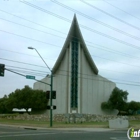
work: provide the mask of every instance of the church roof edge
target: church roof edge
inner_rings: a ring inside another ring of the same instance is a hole
[[[97,73],[98,75],[98,70],[88,50],[85,43],[81,33],[77,19],[76,14],[74,14],[74,15],[71,26],[66,39],[62,49],[56,62],[52,70],[54,73],[57,69],[57,68],[61,62],[62,58],[63,60],[63,56],[64,56],[70,41],[71,41],[71,38],[73,37],[72,33],[73,35],[73,30],[74,30],[76,29],[78,33],[78,40],[80,40],[80,44],[81,43],[86,56],[89,62],[91,67],[96,75]]]

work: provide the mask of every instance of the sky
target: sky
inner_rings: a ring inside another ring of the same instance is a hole
[[[38,55],[35,50],[28,49],[29,46],[36,48],[47,64],[52,69],[61,51],[71,25],[74,14],[76,14],[80,29],[90,54],[98,69],[100,75],[116,83],[117,87],[129,93],[128,97],[128,101],[140,101],[140,26],[140,0],[56,0],[1,0],[0,5],[0,64],[5,64],[5,68],[19,73],[25,75],[30,75],[34,76],[39,80],[43,79],[47,74],[51,74],[49,70]],[[0,98],[13,92],[17,89],[22,89],[26,84],[33,88],[34,80],[30,79],[26,79],[26,77],[5,70],[5,74],[4,77],[0,77]]]

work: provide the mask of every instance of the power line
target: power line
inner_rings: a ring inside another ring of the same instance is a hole
[[[57,45],[46,42],[38,40],[24,36],[17,34],[6,31],[2,30],[0,30],[2,32],[7,33],[12,35],[17,36],[28,39],[42,43],[46,44],[57,47],[61,47],[59,46],[57,46]]]
[[[9,69],[5,68],[5,70],[9,71],[16,74],[21,76],[26,77],[26,75],[13,71]],[[46,83],[46,82],[35,79],[32,80],[34,80],[41,83],[49,85],[51,84]]]
[[[104,2],[110,5],[115,8],[120,10],[121,11],[122,11],[127,14],[139,20],[140,20],[140,18],[137,17],[127,12],[120,8],[116,6],[115,6],[107,1],[105,0],[103,0]]]
[[[102,25],[111,29],[127,36],[131,37],[131,38],[139,40],[140,38],[137,37],[123,31],[110,25],[105,23],[98,20],[83,13],[79,12],[79,11],[74,9],[59,2],[55,0],[50,0],[53,2],[71,11],[75,12],[84,17],[89,19]],[[112,17],[127,25],[128,25],[138,30],[140,30],[140,28],[137,27],[122,20],[113,16],[112,15],[107,13],[108,12],[104,12],[106,14],[107,14]],[[81,0],[82,2],[90,6],[92,6],[92,5],[86,2]],[[94,9],[95,7],[97,11],[98,10],[100,9],[93,6]],[[99,10],[102,11],[103,12],[103,10]]]
[[[103,36],[118,42],[123,44],[137,49],[140,50],[140,47],[132,44],[124,41],[116,38],[103,33],[88,27],[81,24],[79,24],[80,26],[81,27],[87,30],[95,33]],[[23,2],[22,0],[22,4],[23,3],[34,8],[46,13],[47,13],[60,19],[64,20],[68,22],[70,22],[70,20],[61,16],[58,15],[51,12],[51,13],[44,9],[32,4],[28,2],[23,1],[25,2]]]
[[[111,60],[106,58],[98,57],[100,56],[90,55],[96,57],[97,57],[101,59],[112,61],[118,63],[124,64],[130,66],[136,67],[140,67],[140,66],[132,65],[131,65],[127,63],[122,62],[118,62],[114,60]],[[25,62],[21,62],[7,59],[3,58],[0,58],[0,59],[14,62],[23,63],[24,65],[24,63]],[[26,64],[27,64],[29,63],[25,63]],[[37,65],[36,64],[36,66],[37,66]]]
[[[110,74],[110,72],[119,73],[128,74],[129,75],[140,76],[140,75],[136,74],[129,73],[123,72],[119,71],[121,72],[112,70],[100,68],[100,70],[103,70],[107,72],[109,71]]]
[[[65,33],[54,29],[47,26],[45,26],[41,24],[35,22],[24,18],[10,13],[6,11],[0,9],[0,11],[13,16],[18,18],[29,22],[37,25],[51,30],[62,34],[66,34]]]
[[[26,19],[15,15],[2,10],[0,10],[2,12],[6,13],[6,14],[9,14],[16,17],[41,26],[46,28],[49,28],[43,25],[34,22]],[[57,31],[57,32],[61,33],[60,31],[51,28],[51,29]],[[88,41],[86,42],[93,43]],[[66,33],[63,33],[63,34],[66,34]],[[44,43],[44,42],[41,42],[41,43]],[[98,44],[95,44],[99,46]],[[104,45],[103,47],[105,47]],[[60,37],[60,36],[59,37]],[[29,39],[29,38],[28,38]],[[37,41],[37,40],[36,41]],[[40,41],[39,41],[40,42]],[[101,46],[101,45],[100,46]]]
[[[106,49],[103,49],[103,48],[99,48],[105,51],[108,51],[108,52],[113,52],[117,54],[118,53],[124,54],[124,53],[102,46],[103,47],[106,48]],[[58,35],[53,34],[46,32],[37,29],[31,28],[31,29],[34,29],[34,30],[40,31],[44,33],[45,33],[62,38],[64,37],[58,36]],[[13,21],[5,20],[4,18],[3,20],[8,21],[8,22],[11,22],[15,24],[21,25],[20,26],[24,26],[24,27],[30,28],[31,27],[25,26],[21,24],[20,24],[11,21]],[[127,55],[127,58],[128,56],[133,58],[133,56],[131,56],[129,54],[125,54],[125,56]],[[95,46],[87,45],[91,47],[94,47]],[[91,42],[88,41],[87,42],[94,44]],[[101,45],[98,44],[95,45],[101,46]],[[109,49],[109,50],[106,50],[106,49]],[[19,36],[21,37],[20,35],[18,35]],[[29,40],[30,38],[28,38]],[[37,42],[38,40],[36,40]],[[97,49],[99,49],[96,47]],[[113,50],[113,51],[110,50]],[[51,45],[49,44],[49,45]],[[1,19],[1,18],[0,18]],[[17,35],[17,34],[16,34]],[[22,36],[23,37],[23,36]],[[25,37],[25,36],[24,36]],[[40,41],[39,41],[40,42]],[[2,50],[2,49],[1,49]],[[3,49],[4,50],[4,49]]]
[[[22,26],[27,28],[41,32],[46,34],[53,35],[53,36],[61,38],[66,39],[66,38],[53,34],[48,32],[37,29],[31,27],[21,24],[5,19],[1,18],[0,19],[14,24]]]
[[[5,65],[9,67],[16,68],[26,70],[28,70],[34,72],[38,72],[45,73],[43,74],[49,73],[49,72],[37,70],[26,68],[14,66],[9,65]]]
[[[114,60],[112,60],[105,58],[103,58],[98,56],[92,55],[90,56],[98,57],[98,58],[111,61],[122,64],[135,67],[140,67],[140,66],[132,65],[131,63],[131,65],[127,63],[122,62],[118,62]],[[19,63],[28,64],[29,66],[29,64],[30,63],[21,62],[13,60],[6,59],[4,58],[0,58],[0,59],[10,61]],[[33,66],[37,66],[39,65],[35,65]],[[31,65],[32,65],[34,64],[30,64]]]
[[[24,53],[14,51],[10,50],[8,50],[0,48],[0,50],[4,51],[8,51],[8,52],[20,54],[30,56],[40,58],[39,56],[32,55]],[[54,59],[46,58],[42,57],[45,59],[48,59],[54,61],[56,61]]]
[[[45,77],[46,75],[45,74],[37,73],[32,72],[23,70],[15,69],[9,69],[9,70],[22,73],[27,74],[32,74],[34,76],[38,76]]]
[[[110,78],[108,79],[115,80],[123,81],[127,82],[131,82],[131,83],[127,83],[115,82],[116,83],[128,85],[139,86],[140,86],[140,85],[134,84],[133,83],[137,83],[140,84],[140,82],[130,81],[123,80],[119,79]],[[99,77],[99,79],[93,78],[94,77],[90,78],[85,77],[81,76],[78,76],[78,78],[80,78],[94,81],[100,81],[111,82],[107,80],[107,81],[102,79],[102,78]],[[9,70],[17,72],[27,73],[34,74],[37,76],[41,76],[42,78],[44,74],[40,74],[38,75],[38,73],[36,73],[25,71],[21,71],[17,69],[9,69]],[[68,75],[60,74],[56,74],[53,76],[61,75],[62,76],[71,77],[71,75],[67,74]],[[79,73],[79,75],[94,76],[92,75],[91,75]],[[71,72],[69,71],[67,71],[63,70],[63,71],[67,72]]]
[[[103,50],[111,53],[113,52],[115,54],[121,55],[127,57],[129,57],[130,59],[130,57],[137,60],[140,59],[140,58],[129,54],[123,53],[122,52],[111,49],[104,46],[98,45],[100,44],[94,44],[97,45],[97,46],[90,45],[86,45],[88,46],[93,48],[93,47],[97,49]],[[37,56],[31,55],[19,52],[11,51],[12,50],[1,49],[0,47],[0,50],[5,51],[6,51],[19,54],[31,56],[35,57],[39,57]],[[51,60],[55,61],[55,60],[48,58],[44,58],[47,59]],[[96,47],[98,46],[102,46],[100,47]],[[103,47],[104,47],[104,48],[103,49]]]
[[[80,1],[89,6],[107,15],[125,24],[134,28],[138,30],[140,30],[140,28],[135,26],[131,24],[116,17],[111,14],[108,13],[103,10],[102,10],[91,4],[83,0],[80,0]],[[126,34],[133,38],[135,36],[133,36],[129,34]],[[136,36],[135,38],[137,38]]]
[[[102,46],[98,44],[92,43],[94,42],[90,42],[86,40],[85,39],[86,42],[97,45],[96,47],[97,49],[101,49],[105,51],[112,52],[118,54],[129,57],[134,58],[134,56],[133,56],[129,54],[124,53],[111,49],[104,46]],[[46,32],[33,28],[31,28],[31,27],[20,24],[14,22],[4,19],[0,18],[1,19],[6,21],[9,22],[20,25],[21,26],[22,26],[35,30],[45,33],[55,36],[62,38],[63,38],[63,37],[53,34]],[[97,46],[100,46],[104,48],[97,48]],[[88,45],[88,46],[93,47],[95,46]],[[10,13],[5,12],[8,14]],[[16,15],[11,14],[14,16]],[[25,17],[24,20],[26,20]],[[58,29],[57,31],[59,32]],[[110,50],[105,50],[108,49]],[[36,41],[38,41],[37,39]],[[19,16],[18,17],[19,19]],[[21,36],[20,35],[20,37],[21,37]],[[28,39],[29,39],[29,38],[28,37]],[[39,40],[39,42],[40,42],[40,41]],[[42,43],[43,43],[43,42],[42,41]],[[50,45],[50,44],[49,43],[49,45]],[[104,49],[105,48],[107,49]],[[1,48],[1,50],[2,50],[2,49]],[[137,58],[138,58],[139,57],[137,57]],[[135,57],[135,58],[136,58],[136,57]]]
[[[127,85],[132,86],[136,86],[140,87],[140,84],[127,83],[119,82],[114,82],[117,84]],[[90,79],[92,78],[79,77],[77,78],[80,78],[85,79],[93,81],[97,80],[97,79],[92,79],[94,78]],[[99,81],[111,82],[108,80],[108,81],[98,79],[98,82]],[[57,74],[55,75],[68,76],[70,75]],[[139,83],[138,81],[137,83]]]
[[[93,49],[93,47],[97,49],[98,49],[112,53],[112,51],[115,55],[116,54],[123,56],[128,57],[130,58],[130,57],[137,60],[140,59],[140,57],[135,56],[125,53],[111,49],[107,47],[97,44],[93,43],[93,44],[97,45],[95,46],[87,44],[87,46],[92,47]],[[98,46],[100,47],[97,47]]]
[[[121,53],[124,57],[125,56],[129,57],[134,58],[134,56],[130,56],[130,54],[126,54],[112,49],[108,48],[104,46],[102,46],[104,48],[99,48],[95,47],[98,49],[101,49],[105,51],[111,52],[121,55]],[[53,34],[46,32],[33,28],[31,28],[31,27],[20,24],[14,22],[4,19],[1,20],[5,20],[5,21],[13,23],[21,26],[35,30],[48,34],[58,37],[66,39],[66,38]],[[86,40],[85,41],[90,43],[93,44],[95,43],[91,42],[90,42]],[[93,47],[95,46],[88,45],[88,46]],[[102,45],[97,44],[96,45],[100,46]],[[105,50],[108,49],[110,50]],[[36,41],[38,41],[37,39]],[[0,17],[0,19],[1,19],[1,18]],[[28,37],[28,39],[29,39],[29,38]],[[2,50],[2,49],[1,48],[1,50]],[[136,57],[135,56],[135,58],[136,58]],[[138,57],[137,56],[137,58],[138,58]]]
[[[2,60],[4,60],[14,62],[22,64],[34,66],[43,68],[47,68],[46,67],[33,64],[23,62],[12,60],[7,59],[3,58],[0,58]]]
[[[45,73],[43,74],[50,73],[48,72],[37,70],[26,68],[14,66],[8,65],[6,65],[6,66],[19,69],[28,70],[32,72],[33,71],[34,72],[36,72]],[[113,72],[117,73],[115,72],[120,73],[127,74],[131,75],[140,76],[140,75],[133,74],[129,73],[122,72],[114,71],[106,69],[102,69],[104,70]],[[71,71],[67,71],[65,70],[59,69],[60,71],[67,72],[71,73]],[[77,74],[80,74],[88,76],[92,76],[92,75],[80,73]],[[112,78],[111,77],[111,79],[112,79]]]
[[[28,70],[35,71],[43,73],[47,73],[49,72],[37,70],[25,68],[15,66],[7,65],[5,66],[12,67],[22,69]],[[108,71],[117,73],[121,73],[131,75],[140,76],[140,75],[130,73],[122,72],[115,71],[106,69],[99,68],[106,71]],[[61,70],[60,68],[60,71],[64,71],[66,70]],[[21,63],[23,62],[18,62]],[[69,72],[71,71],[66,71]],[[42,66],[41,65],[41,67],[42,67]],[[44,66],[44,68],[45,68],[45,67]]]
[[[140,66],[132,65],[131,65],[127,63],[122,62],[118,62],[114,60],[112,60],[105,58],[100,57],[98,56],[92,55],[90,56],[98,57],[98,58],[107,60],[112,61],[114,62],[123,64],[135,67],[140,67]]]

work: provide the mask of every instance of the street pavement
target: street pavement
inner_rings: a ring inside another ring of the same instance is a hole
[[[0,140],[128,140],[127,135],[126,136],[127,132],[126,130],[116,130],[101,128],[47,128],[47,129],[36,127],[17,126],[5,125],[0,125]],[[135,140],[139,140],[137,139],[132,139]]]

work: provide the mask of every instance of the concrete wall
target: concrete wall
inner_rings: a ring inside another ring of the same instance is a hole
[[[116,86],[115,83],[114,83],[99,75],[95,75],[89,64],[82,48],[80,53],[81,55],[81,63],[80,68],[81,66],[81,71],[79,72],[83,73],[80,75],[81,85],[81,111],[80,113],[97,114],[113,114],[116,112],[103,112],[101,109],[101,103],[108,100],[109,97],[112,91],[115,87]]]
[[[58,105],[57,106],[57,109],[53,112],[57,114],[60,113],[60,114],[66,112],[64,113],[68,113],[68,103],[67,105],[69,97],[67,96],[69,96],[68,93],[69,87],[68,89],[69,85],[68,87],[69,81],[69,48],[67,48],[66,54],[65,54],[61,63],[58,68],[58,69],[54,74],[54,85],[53,89],[56,90],[56,99],[54,100],[54,104]]]

